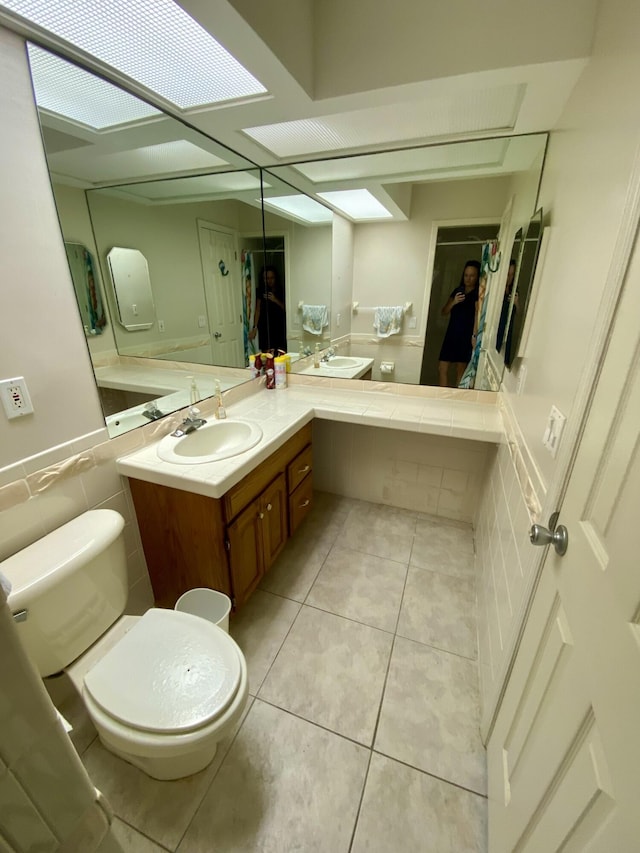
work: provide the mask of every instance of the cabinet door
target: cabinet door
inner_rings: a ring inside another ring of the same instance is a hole
[[[287,537],[287,499],[286,480],[284,474],[280,474],[264,491],[261,496],[261,501],[263,517],[263,539],[264,571],[268,570],[275,560],[286,543]]]
[[[245,509],[227,529],[229,544],[229,561],[235,604],[238,608],[250,595],[259,582],[264,572],[263,547],[263,532],[264,521],[260,497],[248,505]]]

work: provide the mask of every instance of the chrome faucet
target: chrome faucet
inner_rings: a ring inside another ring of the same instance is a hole
[[[327,350],[326,350],[321,359],[322,362],[329,362],[330,359],[335,356],[335,348],[331,347]]]
[[[206,424],[206,420],[199,417],[200,411],[194,407],[190,407],[188,411],[188,416],[183,421],[180,427],[170,434],[175,437],[181,437],[192,432]]]
[[[147,404],[147,407],[143,410],[142,415],[150,420],[154,420],[165,416],[159,409],[155,401],[152,401]]]

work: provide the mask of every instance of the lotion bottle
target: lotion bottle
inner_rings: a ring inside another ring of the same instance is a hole
[[[194,376],[190,376],[190,403],[192,406],[199,402],[200,398],[200,394]]]
[[[320,366],[320,344],[316,342],[315,346],[314,357],[314,368],[319,368]]]
[[[222,419],[226,418],[226,411],[222,401],[222,396],[220,384],[219,380],[215,380],[215,386],[216,408],[215,417],[218,419]]]

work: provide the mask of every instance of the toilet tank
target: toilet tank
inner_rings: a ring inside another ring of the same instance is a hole
[[[122,516],[113,510],[101,509],[86,512],[0,563],[0,572],[8,578],[12,586],[8,601],[19,635],[28,655],[43,677],[60,671],[92,645],[123,613],[127,601],[128,587]]]

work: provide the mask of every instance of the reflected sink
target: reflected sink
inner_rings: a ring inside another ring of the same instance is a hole
[[[350,357],[336,356],[329,359],[324,366],[331,368],[342,369],[352,369],[361,365],[361,359],[354,358]]]
[[[178,464],[190,465],[223,460],[247,451],[256,445],[261,439],[263,434],[261,429],[257,424],[237,419],[226,419],[224,420],[212,420],[198,429],[179,438],[169,435],[165,436],[158,444],[157,453],[161,460]]]
[[[108,431],[110,438],[116,437],[134,428],[145,425],[151,422],[149,418],[144,417],[140,412],[125,412],[107,417],[106,422]]]

